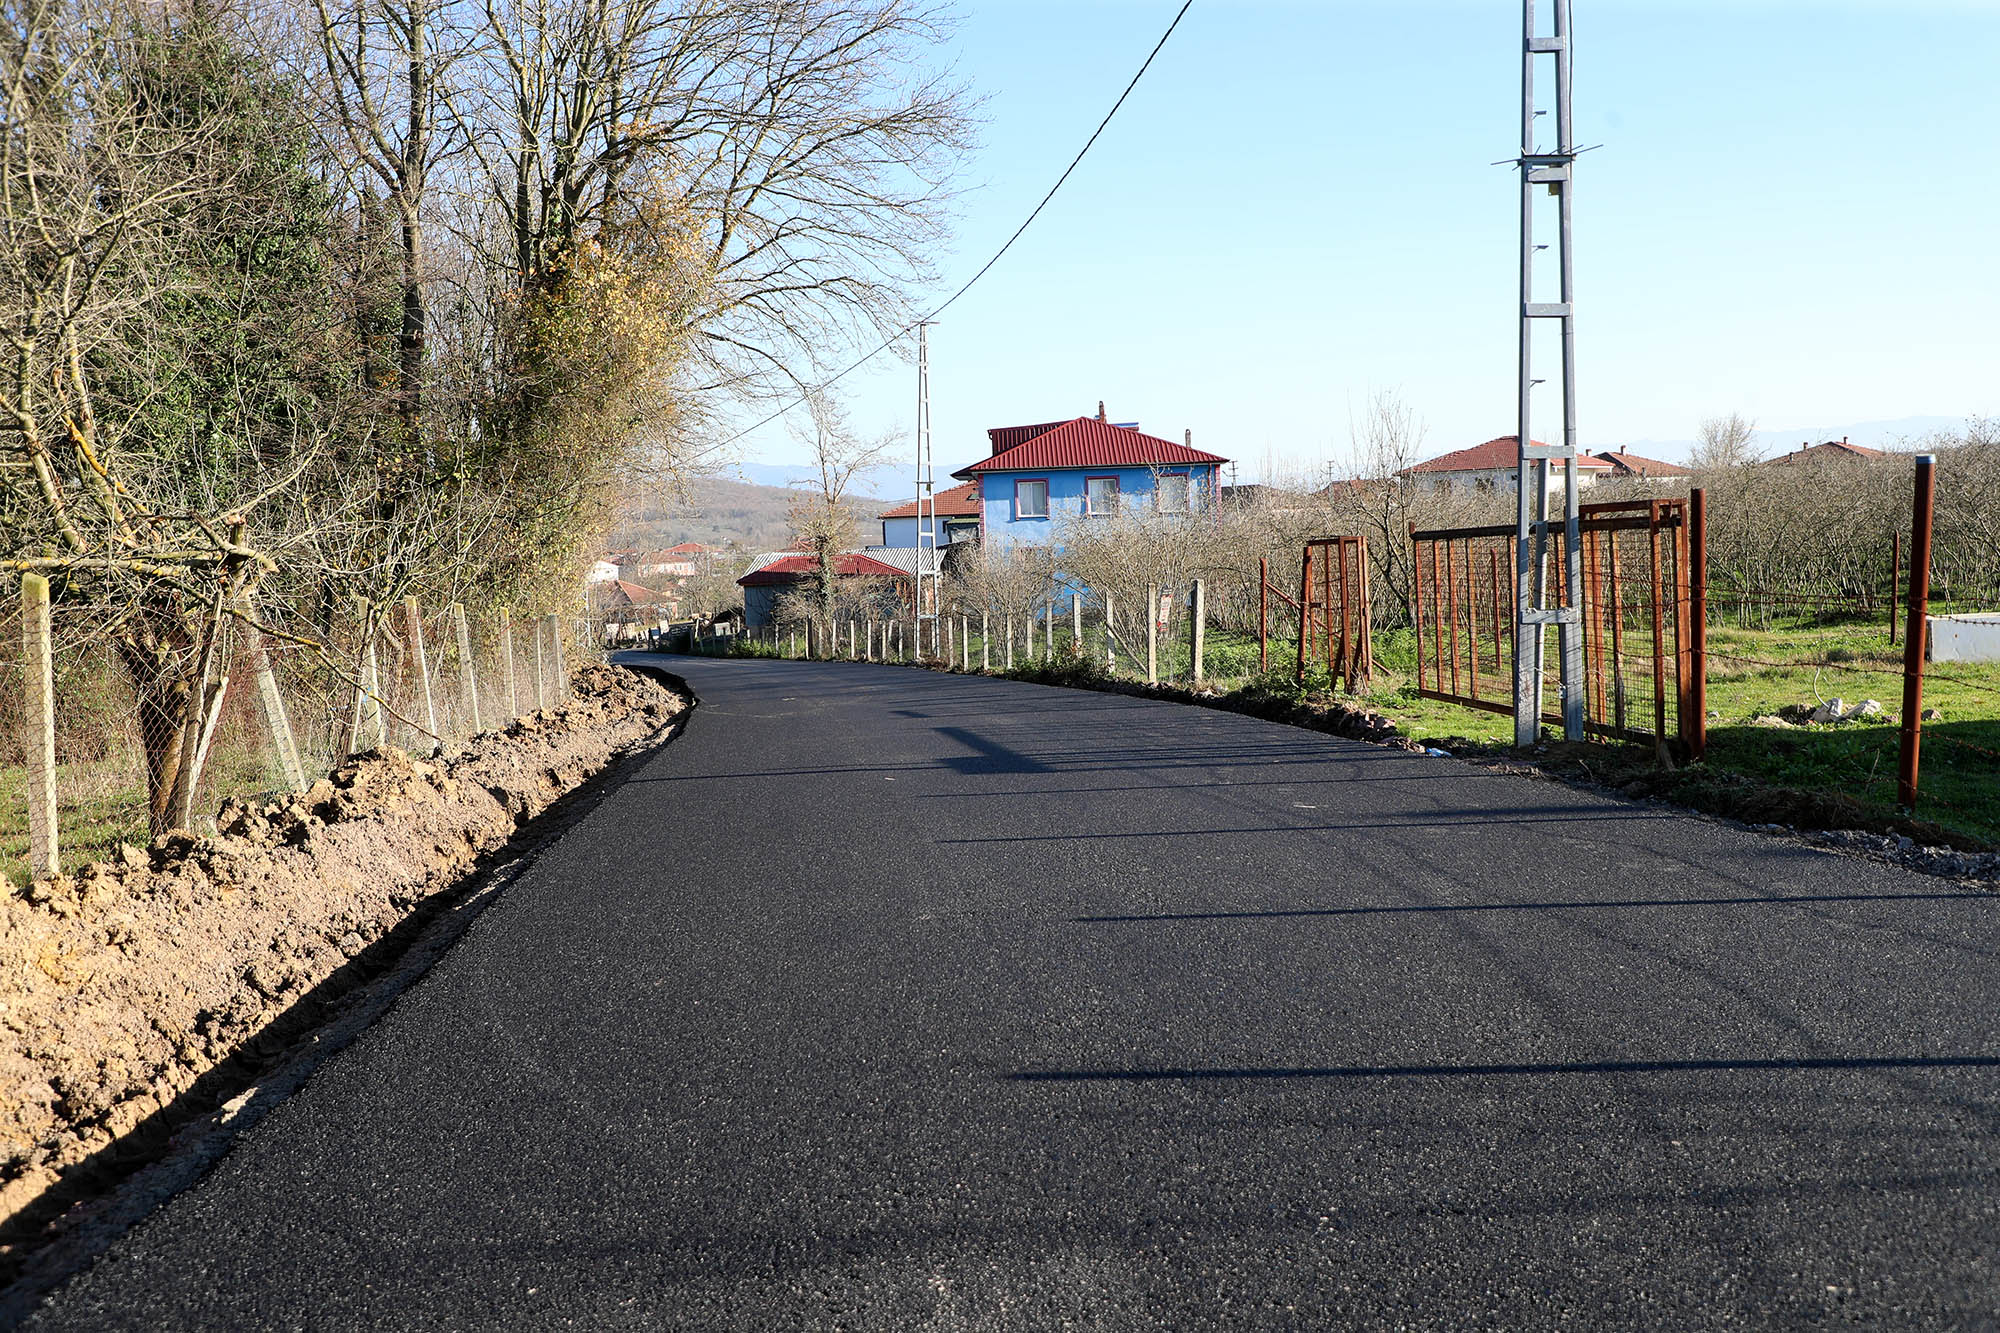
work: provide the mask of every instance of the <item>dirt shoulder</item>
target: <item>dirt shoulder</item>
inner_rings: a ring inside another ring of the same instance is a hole
[[[323,999],[332,979],[364,954],[380,955],[414,916],[444,898],[552,804],[620,757],[667,739],[689,702],[659,680],[618,666],[579,671],[568,702],[475,738],[462,754],[429,762],[389,750],[360,757],[304,792],[256,806],[225,805],[214,838],[174,834],[68,877],[41,882],[0,903],[0,1271],[46,1235],[50,1202],[74,1174],[103,1170],[105,1158],[158,1152],[177,1128],[165,1110],[187,1107],[189,1091],[220,1065],[255,1052],[308,995]]]

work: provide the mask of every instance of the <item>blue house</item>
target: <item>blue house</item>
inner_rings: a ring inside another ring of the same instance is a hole
[[[1193,515],[1213,512],[1224,458],[1107,421],[1101,415],[1028,426],[989,429],[992,455],[953,474],[957,478],[979,483],[982,544],[998,550],[1022,543],[1048,544],[1059,516],[1104,517],[1143,506],[1152,511]]]

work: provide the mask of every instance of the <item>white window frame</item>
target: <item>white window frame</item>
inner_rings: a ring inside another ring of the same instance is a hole
[[[1164,472],[1156,475],[1155,504],[1158,511],[1164,513],[1191,513],[1194,509],[1194,478],[1190,472]],[[1166,501],[1166,492],[1161,483],[1177,478],[1182,486],[1181,504],[1170,507]]]
[[[1049,485],[1046,478],[1016,479],[1014,486],[1014,519],[1019,520],[1046,520],[1049,516]],[[1037,486],[1041,488],[1040,503],[1040,512],[1032,513],[1024,510],[1022,502],[1022,488]]]
[[[1119,477],[1114,474],[1086,475],[1084,490],[1084,511],[1086,516],[1097,517],[1113,516],[1117,513],[1122,502],[1122,485]],[[1093,482],[1109,482],[1111,487],[1111,499],[1108,508],[1099,509],[1093,504],[1091,487]]]

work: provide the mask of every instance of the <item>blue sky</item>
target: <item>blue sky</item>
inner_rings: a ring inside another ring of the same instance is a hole
[[[1104,399],[1112,416],[1237,459],[1247,482],[1271,459],[1296,468],[1342,458],[1359,409],[1375,391],[1394,391],[1424,420],[1430,453],[1513,431],[1517,175],[1494,163],[1517,149],[1520,6],[1512,0],[1376,3],[1197,0],[1175,37],[1069,184],[1015,248],[932,332],[933,417],[941,473],[983,454],[985,427],[1082,414]],[[2000,0],[1874,2],[1575,0],[1578,142],[1604,145],[1581,162],[1576,187],[1580,431],[1587,446],[1654,441],[1670,457],[1704,416],[1739,411],[1776,433],[2000,412]],[[967,4],[951,57],[987,103],[943,292],[958,286],[1006,238],[1082,143],[1177,10],[1179,0],[989,0]],[[915,370],[887,354],[842,384],[859,428],[909,434]],[[743,441],[748,462],[794,462],[799,448],[776,426]]]

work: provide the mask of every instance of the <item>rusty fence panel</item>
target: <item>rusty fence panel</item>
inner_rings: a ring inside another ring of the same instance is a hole
[[[1364,536],[1340,536],[1312,540],[1303,544],[1297,600],[1281,594],[1298,615],[1296,675],[1301,682],[1315,666],[1326,669],[1331,683],[1354,695],[1367,691],[1373,656],[1368,547]]]
[[[1705,637],[1692,612],[1705,588],[1705,577],[1691,555],[1702,546],[1686,498],[1581,505],[1586,732],[1604,738],[1656,744],[1677,740],[1684,754],[1698,756],[1705,747],[1704,713]],[[1516,593],[1515,530],[1507,525],[1421,531],[1410,529],[1413,570],[1412,617],[1419,696],[1511,716]],[[1551,534],[1546,567],[1558,600],[1565,569],[1564,533]],[[1544,719],[1560,723],[1560,711],[1550,711]]]

